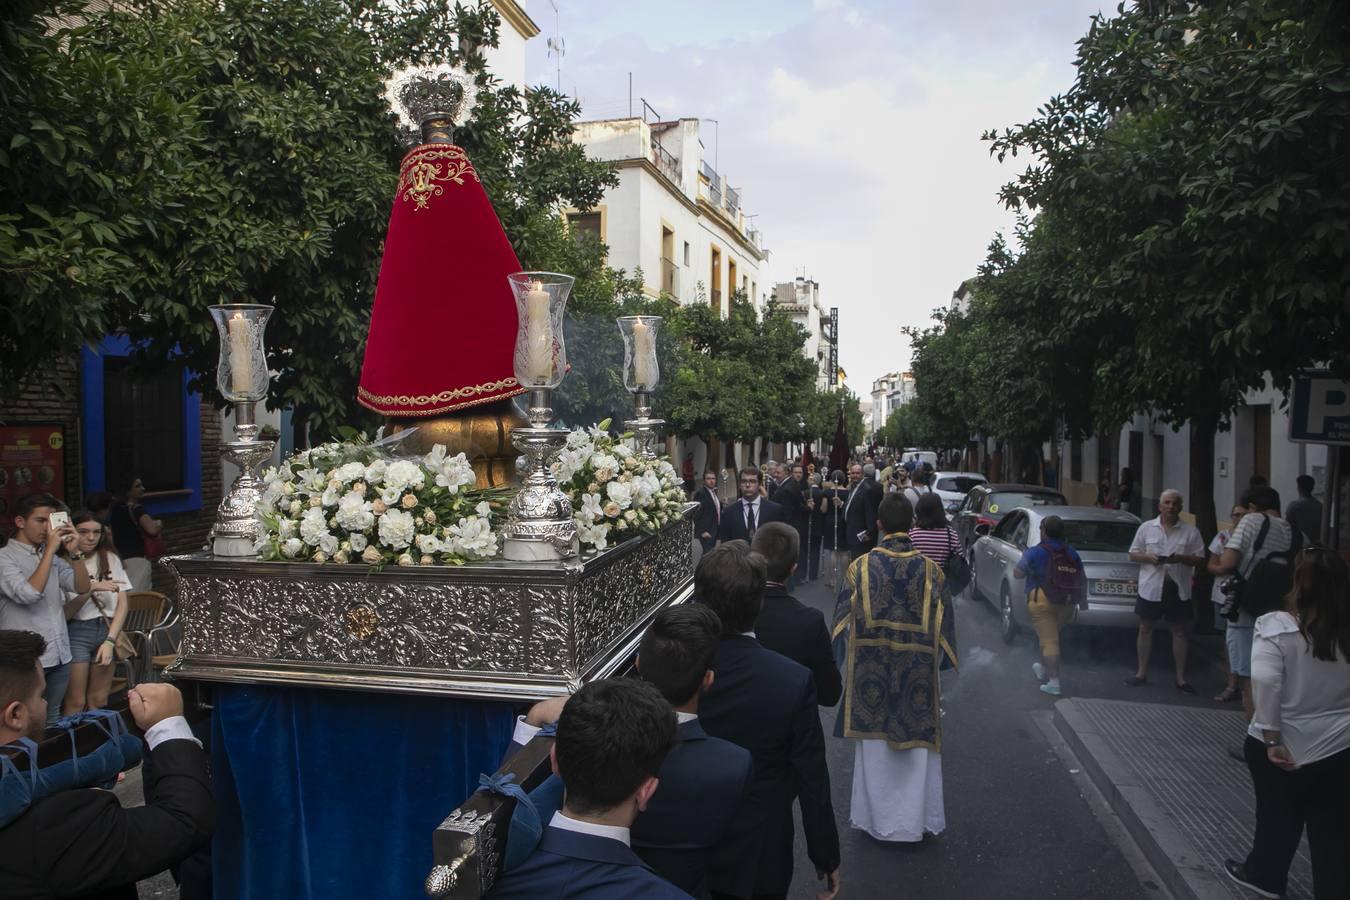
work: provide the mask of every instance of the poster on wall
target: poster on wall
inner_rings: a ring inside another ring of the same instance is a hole
[[[14,509],[16,501],[27,494],[42,492],[49,493],[61,500],[65,500],[65,487],[63,457],[64,427],[58,424],[0,425],[0,534],[7,536],[14,531]]]

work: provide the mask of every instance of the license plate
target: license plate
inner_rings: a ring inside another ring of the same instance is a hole
[[[1119,596],[1133,596],[1137,594],[1137,582],[1133,581],[1097,580],[1092,583],[1092,593],[1100,595]]]

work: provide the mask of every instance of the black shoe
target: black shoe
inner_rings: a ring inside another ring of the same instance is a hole
[[[1175,687],[1182,692],[1189,695],[1194,695],[1197,693],[1195,688],[1189,683],[1183,681],[1175,684]]]
[[[1283,894],[1270,891],[1257,885],[1250,880],[1245,870],[1245,865],[1230,859],[1224,859],[1224,869],[1232,880],[1262,897],[1272,900],[1280,900]]]
[[[1141,686],[1148,683],[1146,678],[1141,678],[1137,676],[1131,676],[1124,681],[1126,686],[1135,687]]]

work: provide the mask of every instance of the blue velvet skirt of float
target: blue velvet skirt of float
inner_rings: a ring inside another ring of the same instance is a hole
[[[304,687],[242,684],[215,686],[211,741],[213,790],[217,800],[217,827],[212,849],[214,900],[329,900],[334,897],[407,898],[423,896],[423,881],[432,866],[432,831],[479,786],[480,773],[495,771],[511,739],[516,708],[510,702],[449,697],[413,696]]]

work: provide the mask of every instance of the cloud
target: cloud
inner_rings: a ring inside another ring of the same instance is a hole
[[[582,99],[586,117],[601,118],[627,114],[627,72],[632,71],[635,90],[664,116],[717,118],[717,132],[705,124],[703,138],[709,156],[743,195],[772,252],[767,281],[787,280],[803,271],[820,282],[823,303],[840,308],[841,364],[853,375],[849,385],[866,397],[874,377],[907,364],[909,353],[900,326],[925,324],[933,307],[946,305],[955,287],[974,272],[996,230],[1009,228],[1013,217],[997,204],[997,190],[1015,171],[990,160],[980,132],[1028,120],[1039,104],[1071,83],[1074,47],[1098,4],[1077,0],[1044,6],[961,0],[941,4],[868,0],[736,4],[740,24],[692,14],[699,27],[673,31],[662,7],[613,2],[621,21],[607,19],[608,3],[593,3],[569,36],[562,85]],[[531,45],[528,66],[532,82],[551,77],[551,64]]]

